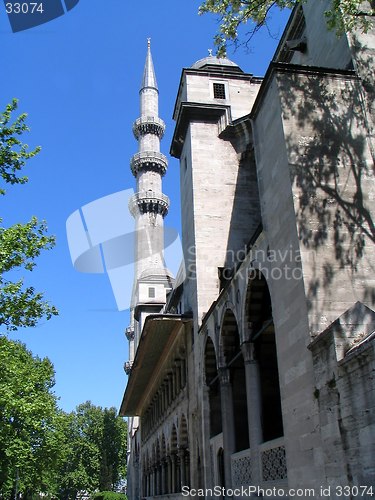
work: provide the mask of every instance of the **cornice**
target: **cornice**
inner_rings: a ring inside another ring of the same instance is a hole
[[[180,158],[181,153],[186,134],[187,129],[190,122],[195,121],[216,122],[223,116],[225,117],[226,125],[231,123],[231,113],[229,105],[212,104],[191,102],[181,102],[179,110],[174,133],[170,150],[170,153],[173,157]]]

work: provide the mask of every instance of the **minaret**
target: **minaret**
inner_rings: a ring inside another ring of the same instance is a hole
[[[160,141],[164,135],[165,125],[158,115],[158,99],[159,95],[151,53],[150,39],[148,39],[146,60],[140,92],[140,117],[133,123],[133,133],[139,144],[138,152],[131,159],[131,170],[136,179],[136,192],[129,201],[129,209],[135,220],[136,237],[135,250],[135,277],[131,308],[131,325],[127,330],[127,336],[130,341],[130,361],[126,370],[128,372],[131,366],[145,317],[151,313],[157,313],[161,311],[166,301],[166,291],[171,288],[172,278],[171,274],[166,268],[163,255],[164,243],[164,219],[169,209],[169,198],[162,193],[162,178],[167,169],[167,159],[160,151]]]

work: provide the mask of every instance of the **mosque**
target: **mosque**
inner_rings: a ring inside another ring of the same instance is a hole
[[[128,499],[133,500],[152,498],[245,498],[250,497],[371,498],[375,497],[375,131],[375,32],[344,34],[339,38],[325,27],[326,1],[310,0],[295,7],[264,79],[246,73],[230,59],[219,59],[211,55],[182,70],[174,111],[175,129],[169,154],[180,160],[181,222],[184,260],[176,277],[167,270],[163,256],[163,225],[170,203],[162,191],[162,179],[167,170],[167,157],[159,151],[165,127],[158,113],[158,89],[149,42],[140,96],[141,114],[132,128],[140,148],[130,161],[137,187],[129,205],[136,227],[136,264],[130,324],[126,331],[131,358],[124,364],[128,379],[119,414],[129,417]]]

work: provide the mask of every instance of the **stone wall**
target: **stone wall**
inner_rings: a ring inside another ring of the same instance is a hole
[[[315,395],[319,408],[320,431],[322,438],[326,479],[333,490],[337,485],[361,486],[372,486],[375,482],[375,467],[374,463],[375,447],[375,349],[374,335],[375,325],[375,313],[358,302],[338,319],[311,344],[310,348],[313,354],[315,377]],[[364,498],[372,498],[367,494]]]

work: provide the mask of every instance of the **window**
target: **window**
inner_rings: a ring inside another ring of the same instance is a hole
[[[155,298],[155,289],[154,287],[150,287],[148,290],[148,294],[149,298]]]
[[[222,83],[213,83],[213,88],[214,98],[217,99],[226,99],[225,90],[225,85]]]

